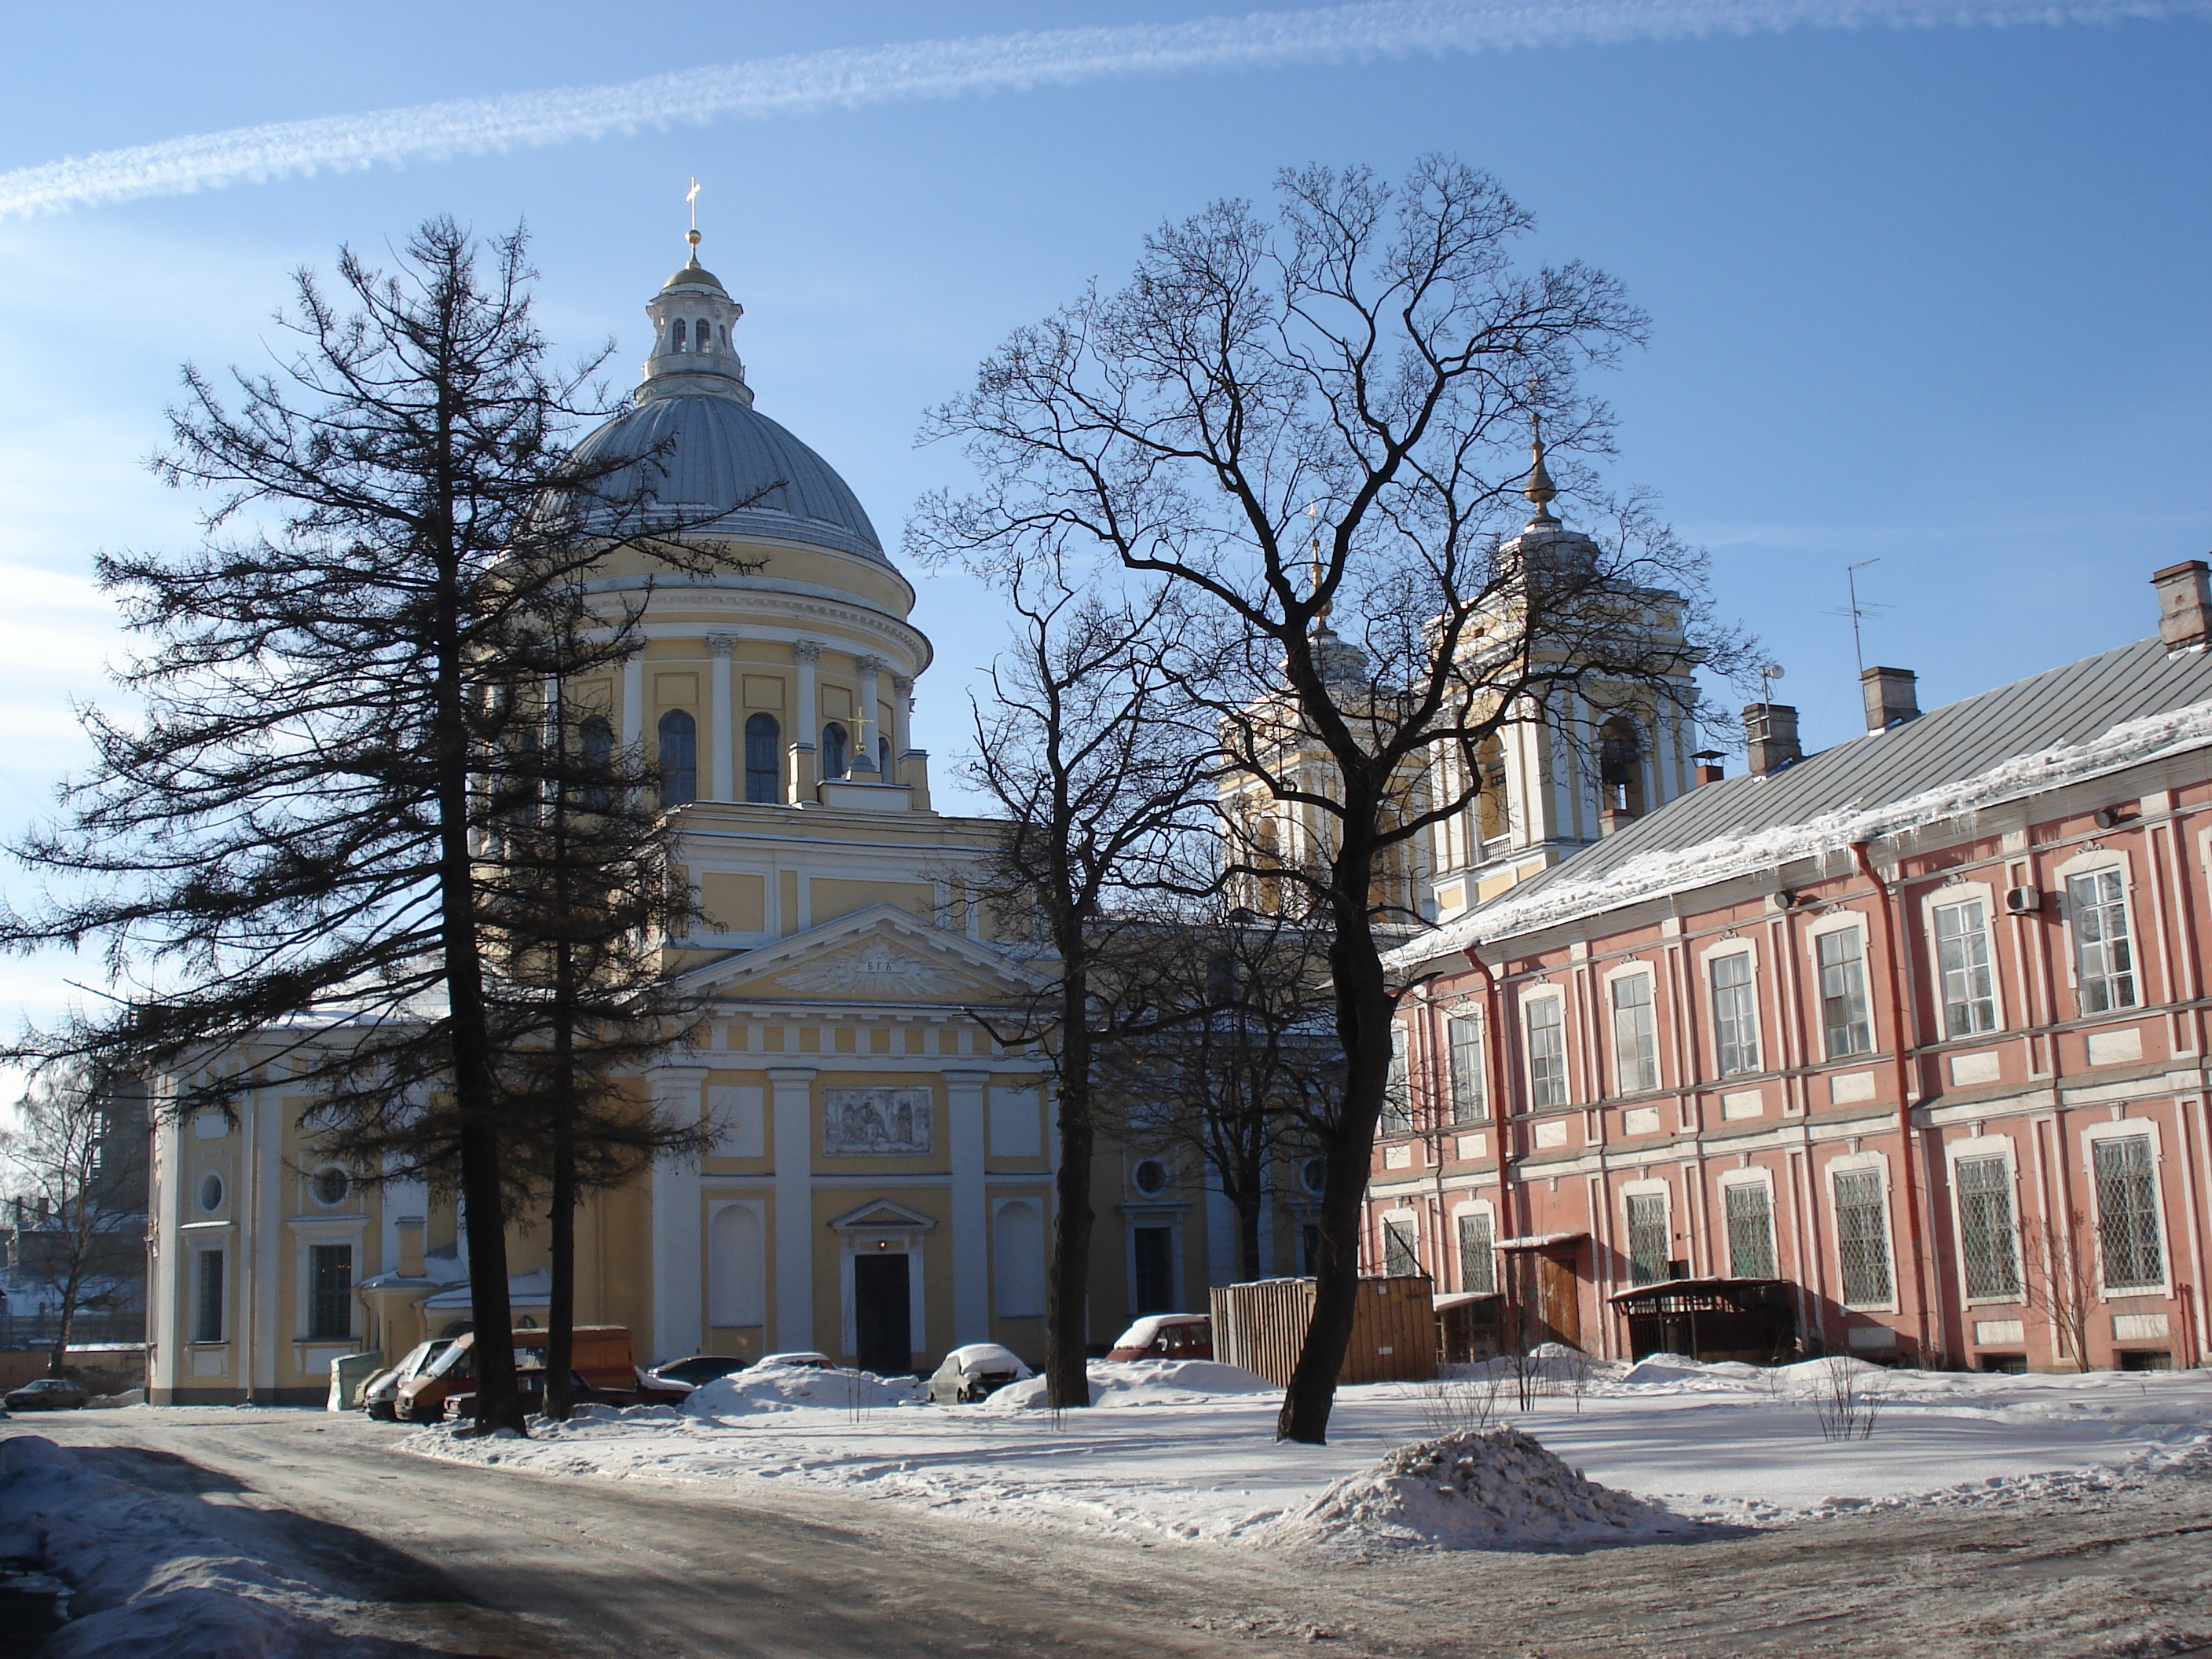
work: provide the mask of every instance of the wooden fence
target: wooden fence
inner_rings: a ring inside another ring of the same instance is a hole
[[[1353,1329],[1338,1381],[1341,1383],[1432,1379],[1437,1374],[1437,1340],[1431,1279],[1422,1276],[1364,1279],[1359,1282]],[[1215,1358],[1253,1371],[1278,1384],[1286,1386],[1310,1322],[1316,1284],[1311,1278],[1255,1281],[1214,1288],[1211,1292],[1212,1333]]]

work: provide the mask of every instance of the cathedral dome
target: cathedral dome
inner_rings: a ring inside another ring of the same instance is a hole
[[[693,533],[773,538],[822,547],[889,563],[871,522],[850,487],[818,454],[776,422],[754,410],[748,400],[722,391],[688,390],[647,396],[586,436],[574,451],[577,463],[593,468],[620,459],[635,464],[611,475],[602,487],[612,498],[649,493],[657,504],[682,517]]]

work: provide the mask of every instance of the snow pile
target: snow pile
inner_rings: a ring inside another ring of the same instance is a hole
[[[685,1414],[717,1420],[812,1409],[851,1412],[908,1406],[926,1400],[926,1388],[910,1378],[887,1379],[863,1370],[792,1366],[757,1366],[703,1383],[686,1398],[679,1409]]]
[[[1225,1362],[1194,1360],[1093,1361],[1088,1369],[1092,1407],[1127,1407],[1183,1405],[1261,1393],[1280,1393],[1279,1388],[1257,1374]],[[1046,1378],[1037,1376],[1013,1383],[993,1395],[985,1404],[988,1409],[1000,1411],[1042,1407],[1047,1405]]]
[[[237,1659],[289,1659],[312,1655],[343,1659],[384,1659],[420,1649],[338,1633],[332,1623],[359,1615],[360,1607],[211,1534],[195,1523],[200,1508],[92,1472],[44,1437],[21,1435],[0,1443],[0,1553],[41,1560],[71,1585],[70,1610],[76,1615],[40,1650],[41,1659],[143,1659],[149,1655],[219,1655]]]
[[[1328,1547],[1369,1549],[1481,1549],[1639,1539],[1686,1528],[1667,1510],[1586,1480],[1534,1438],[1509,1427],[1485,1432],[1462,1433],[1401,1447],[1366,1472],[1340,1480],[1278,1528],[1283,1541]]]

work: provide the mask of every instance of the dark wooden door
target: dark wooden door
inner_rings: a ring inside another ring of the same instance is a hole
[[[854,1259],[857,1364],[860,1369],[886,1374],[911,1372],[913,1365],[909,1293],[909,1258],[905,1253],[857,1255]]]
[[[1537,1257],[1537,1272],[1540,1318],[1552,1334],[1549,1339],[1580,1348],[1578,1281],[1572,1258],[1545,1255]]]

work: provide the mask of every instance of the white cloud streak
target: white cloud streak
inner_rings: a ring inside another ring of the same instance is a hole
[[[0,218],[313,174],[508,150],[723,118],[770,118],[917,100],[1068,85],[1110,76],[1247,70],[1393,57],[1834,27],[2092,23],[2212,15],[2212,0],[1378,0],[1367,3],[1211,18],[1181,23],[1040,31],[763,58],[611,84],[484,97],[224,131],[90,155],[0,173]]]

